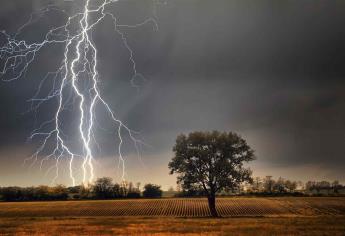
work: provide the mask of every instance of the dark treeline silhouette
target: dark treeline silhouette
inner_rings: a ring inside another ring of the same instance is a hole
[[[68,189],[64,186],[62,185],[58,185],[54,187],[43,186],[33,187],[4,187],[0,188],[0,199],[6,201],[34,201],[57,200],[64,200],[68,199]]]
[[[67,187],[63,185],[58,185],[54,187],[45,186],[31,187],[0,187],[0,201],[45,201],[58,200],[99,199],[143,198],[156,198],[162,197],[163,193],[159,185],[151,184],[146,184],[142,190],[139,183],[134,184],[131,182],[113,183],[112,178],[104,177],[96,180],[93,185],[85,186],[81,185],[79,186]],[[273,179],[271,175],[263,178],[255,177],[252,183],[243,184],[236,188],[218,193],[218,196],[249,195],[264,196],[285,196],[289,195],[296,196],[330,196],[345,195],[345,186],[336,181],[331,182],[325,181],[309,181],[304,184],[300,181],[293,181],[283,178]],[[195,188],[183,189],[179,184],[176,190],[170,188],[171,197],[206,197],[205,192],[200,188]]]
[[[287,195],[291,194],[294,195],[334,195],[345,194],[345,186],[341,185],[338,181],[334,181],[331,183],[327,181],[319,181],[321,182],[313,181],[308,181],[304,185],[302,181],[293,181],[280,177],[276,180],[271,176],[267,176],[264,178],[255,177],[252,184],[242,186],[242,190],[248,193],[256,194]]]
[[[340,181],[334,181],[331,183],[327,181],[319,181],[321,182],[313,181],[308,181],[306,184],[305,188],[307,192],[319,195],[328,194],[326,195],[333,194],[345,194],[345,186],[344,186],[338,182]]]
[[[79,186],[67,187],[63,185],[58,185],[54,187],[45,186],[31,187],[0,187],[0,200],[5,201],[40,201],[78,199],[105,199],[128,198],[138,198],[142,197],[149,198],[156,198],[162,196],[162,191],[160,186],[152,184],[146,184],[142,192],[140,188],[140,183],[132,184],[134,183],[124,181],[119,184],[117,183],[113,183],[113,179],[106,177],[97,179],[92,185],[85,186],[81,185]]]
[[[157,197],[161,197],[163,192],[161,189],[161,187],[157,185],[152,184],[148,184],[144,186],[143,196],[147,198]]]
[[[280,177],[277,179],[275,179],[271,176],[267,176],[263,178],[255,177],[251,183],[246,183],[242,184],[236,188],[218,193],[219,196],[240,195],[274,196],[285,196],[289,195],[298,196],[330,196],[345,195],[345,186],[336,181],[331,182],[327,181],[309,181],[304,184],[302,181],[293,181]],[[178,185],[178,189],[175,193],[174,197],[199,197],[206,196],[202,188],[196,188],[185,189]]]

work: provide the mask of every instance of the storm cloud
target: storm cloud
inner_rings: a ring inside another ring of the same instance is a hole
[[[279,175],[283,173],[285,177],[295,179],[337,179],[344,181],[345,152],[343,147],[345,139],[345,3],[341,1],[325,1],[223,0],[211,1],[201,0],[135,1],[129,0],[116,3],[112,10],[118,17],[121,24],[135,24],[149,17],[156,17],[159,25],[158,32],[151,23],[135,29],[131,28],[123,30],[133,50],[138,69],[148,81],[141,83],[139,91],[130,86],[130,65],[128,61],[128,51],[124,48],[119,35],[111,31],[111,22],[106,21],[94,33],[94,39],[99,49],[100,73],[104,95],[119,115],[131,128],[140,132],[143,139],[149,146],[142,150],[143,165],[128,151],[127,167],[129,180],[157,182],[165,186],[174,185],[174,177],[168,177],[167,165],[172,155],[172,147],[177,134],[197,130],[214,130],[235,131],[242,135],[256,151],[257,159],[252,167],[256,175]],[[0,185],[27,184],[21,177],[30,176],[30,172],[23,169],[20,164],[35,146],[35,143],[26,143],[26,139],[34,126],[34,114],[25,112],[29,107],[27,101],[33,94],[41,78],[61,60],[61,48],[45,49],[24,78],[10,83],[0,83]],[[45,5],[46,1],[34,1],[6,0],[1,3],[0,14],[0,28],[12,33],[27,20],[31,12]],[[36,40],[40,39],[47,28],[64,20],[57,14],[39,21],[21,33],[21,37]],[[112,163],[114,141],[106,137],[100,141],[104,148],[98,159],[99,163]],[[41,108],[38,120],[46,120],[53,111],[53,105]],[[55,1],[59,6],[73,12],[73,2]],[[98,169],[98,176],[112,172],[108,165],[103,165],[104,170]],[[35,173],[29,180],[34,183],[44,183]]]

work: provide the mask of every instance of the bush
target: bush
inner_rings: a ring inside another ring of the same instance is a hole
[[[149,198],[154,198],[161,197],[163,191],[161,190],[161,186],[152,184],[146,184],[144,187],[143,196]]]
[[[130,192],[127,194],[127,198],[140,198],[141,196],[140,192]]]

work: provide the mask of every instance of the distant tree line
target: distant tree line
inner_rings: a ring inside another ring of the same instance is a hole
[[[309,195],[319,196],[326,195],[345,195],[345,186],[336,181],[331,182],[327,181],[309,181],[304,184],[302,181],[294,181],[282,178],[275,179],[271,176],[267,176],[263,178],[255,177],[251,183],[244,183],[237,187],[226,191],[222,191],[217,195],[221,196],[238,195],[250,195],[269,196],[273,195],[277,196],[284,195],[304,196]],[[199,197],[206,196],[202,188],[197,188],[197,187],[186,189],[182,186],[178,186],[175,192],[175,197]]]
[[[67,187],[63,185],[58,185],[54,187],[45,186],[31,187],[0,187],[0,200],[5,201],[40,201],[78,199],[105,199],[128,198],[139,198],[143,197],[148,198],[154,198],[161,197],[163,192],[159,185],[149,184],[144,185],[143,191],[141,191],[139,182],[135,185],[131,182],[124,181],[120,183],[113,183],[113,179],[106,177],[97,179],[92,185],[85,186],[81,185],[79,186]]]
[[[302,181],[293,181],[279,177],[277,180],[273,179],[272,176],[267,176],[263,178],[256,177],[251,185],[243,185],[242,188],[245,192],[250,193],[273,194],[277,195],[282,194],[287,195],[285,194],[304,195],[332,195],[345,194],[345,186],[339,184],[339,181],[334,181],[331,183],[327,181],[308,181],[304,185]]]
[[[0,199],[4,201],[35,201],[58,200],[66,200],[68,197],[68,190],[65,186],[61,185],[58,185],[54,187],[43,186],[33,187],[4,187],[0,188]]]
[[[345,194],[345,186],[344,186],[338,182],[340,181],[334,181],[331,183],[327,181],[319,181],[321,182],[313,181],[308,181],[306,184],[305,188],[307,192],[317,194],[317,195],[321,194]]]
[[[0,200],[5,201],[40,201],[80,199],[109,199],[132,198],[156,198],[162,197],[163,192],[159,185],[151,184],[146,184],[142,191],[139,183],[134,184],[131,182],[113,183],[112,178],[104,177],[96,180],[94,184],[88,186],[78,185],[80,186],[67,187],[63,185],[59,185],[52,187],[47,186],[29,187],[0,187]],[[345,186],[336,181],[331,182],[325,181],[309,181],[304,184],[300,181],[293,181],[283,178],[273,179],[271,175],[263,178],[255,177],[252,183],[243,184],[236,188],[230,191],[223,191],[218,194],[219,196],[240,195],[244,195],[242,194],[269,196],[273,195],[277,196],[284,195],[314,195],[318,196],[327,195],[345,195]],[[205,197],[205,192],[200,188],[193,188],[185,189],[179,184],[176,189],[170,187],[169,191],[171,197]]]
[[[248,185],[242,186],[242,189],[247,192],[252,193],[276,194],[280,194],[295,193],[299,190],[303,190],[303,183],[300,181],[293,181],[280,177],[276,180],[273,179],[272,176],[267,176],[264,178],[256,177],[251,185]]]

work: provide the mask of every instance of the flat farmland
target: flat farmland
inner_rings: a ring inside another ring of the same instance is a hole
[[[210,216],[206,198],[168,198],[166,199],[144,199],[122,200],[73,201],[29,202],[4,202],[0,203],[0,217],[66,217],[111,216],[146,216],[179,217],[205,217]],[[320,216],[331,215],[345,216],[345,198],[335,197],[292,197],[270,198],[250,198],[235,197],[231,198],[218,198],[216,203],[219,214],[224,217],[241,216]]]
[[[299,197],[259,198],[235,197],[231,198],[217,198],[218,213],[223,217],[214,219],[209,217],[210,213],[207,206],[207,200],[202,198],[176,198],[154,199],[118,200],[36,202],[0,203],[0,235],[333,235],[345,235],[345,198],[335,197]]]

